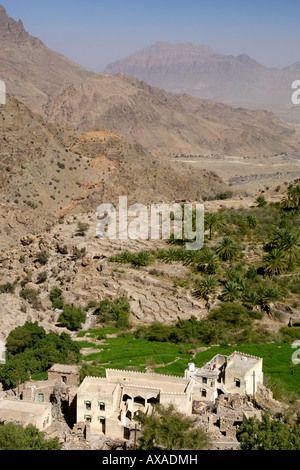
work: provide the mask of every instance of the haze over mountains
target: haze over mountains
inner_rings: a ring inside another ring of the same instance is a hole
[[[105,68],[104,73],[114,74],[123,73],[145,81],[151,85],[173,93],[186,93],[193,96],[218,101],[235,106],[243,106],[249,108],[267,109],[273,111],[288,122],[300,123],[300,107],[293,105],[291,101],[292,91],[291,86],[293,81],[300,79],[300,61],[281,70],[264,66],[245,54],[237,56],[220,54],[208,46],[200,46],[190,43],[186,43],[175,45],[165,42],[160,42],[137,52],[124,59],[111,63]]]
[[[250,111],[246,109],[234,109],[223,104],[195,98],[188,95],[175,95],[150,86],[133,78],[122,75],[113,76],[97,74],[81,82],[69,86],[54,95],[52,99],[44,109],[47,120],[85,130],[98,126],[118,133],[132,143],[137,142],[152,152],[163,155],[176,154],[217,154],[249,156],[281,153],[299,148],[300,131],[279,120],[274,114],[264,111]]]
[[[7,92],[15,97],[43,116],[46,120],[84,130],[97,127],[120,134],[131,144],[139,144],[153,152],[161,154],[191,153],[198,154],[216,153],[234,155],[247,155],[270,154],[293,151],[299,147],[300,133],[297,129],[282,122],[272,114],[267,112],[236,109],[206,100],[202,100],[186,95],[175,95],[150,86],[136,79],[121,75],[95,74],[85,70],[61,55],[47,48],[40,40],[29,35],[25,30],[21,21],[17,22],[7,16],[5,9],[0,7],[0,47],[1,79],[6,82]],[[213,53],[207,47],[205,54],[209,56]]]
[[[38,38],[33,37],[26,32],[21,19],[17,22],[13,19],[7,16],[5,8],[0,5],[0,70],[1,78],[6,84],[8,93],[16,97],[36,111],[40,111],[42,107],[54,93],[62,87],[88,77],[91,73],[78,66],[62,55],[55,52],[46,47]]]

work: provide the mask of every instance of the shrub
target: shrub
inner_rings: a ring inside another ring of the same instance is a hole
[[[45,251],[41,251],[36,254],[36,258],[39,263],[43,265],[46,265],[48,261],[49,257],[49,254]]]
[[[40,273],[39,272],[37,279],[37,284],[41,284],[45,282],[47,279],[47,272],[45,271]]]
[[[50,295],[50,300],[52,303],[52,308],[55,309],[62,309],[64,304],[62,298],[62,290],[57,287],[55,287],[51,290]]]
[[[20,291],[20,297],[29,302],[32,306],[36,308],[40,307],[40,305],[39,290],[37,290],[30,288],[25,288]]]
[[[8,282],[8,283],[1,285],[0,286],[0,294],[9,293],[14,293],[15,288],[14,284],[12,284]]]
[[[125,297],[121,297],[114,300],[113,302],[108,300],[104,300],[100,302],[99,306],[95,309],[94,314],[98,316],[98,321],[101,323],[109,324],[111,323],[118,328],[127,328],[130,326],[129,322],[130,310],[130,306],[128,301]]]
[[[89,224],[81,222],[78,222],[77,229],[76,235],[77,234],[79,236],[84,236],[86,232],[87,232],[89,228]]]
[[[86,317],[84,312],[79,308],[67,304],[63,306],[63,311],[60,316],[59,315],[58,321],[61,326],[65,327],[71,331],[75,331],[79,330],[84,322]]]

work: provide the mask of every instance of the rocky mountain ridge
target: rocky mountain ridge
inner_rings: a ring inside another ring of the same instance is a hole
[[[166,42],[160,42],[137,52],[124,59],[108,64],[103,73],[112,74],[123,73],[145,81],[151,85],[173,93],[186,93],[196,97],[218,101],[236,107],[245,107],[251,109],[266,109],[274,112],[281,118],[289,122],[300,123],[300,107],[293,105],[291,101],[293,81],[299,79],[300,69],[300,61],[282,69],[267,67],[253,59],[246,54],[241,54],[237,56],[221,54],[206,46],[189,43],[178,44],[174,45]]]

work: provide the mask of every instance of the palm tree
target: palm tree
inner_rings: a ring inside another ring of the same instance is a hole
[[[261,308],[269,314],[271,309],[270,304],[277,301],[282,299],[282,293],[280,289],[276,286],[274,286],[266,289],[263,287],[259,288],[260,302]]]
[[[121,253],[111,257],[109,260],[110,261],[125,264],[130,264],[132,261],[132,257],[133,257],[132,253],[128,252],[129,251],[125,251]]]
[[[210,306],[210,299],[215,296],[216,293],[219,286],[219,284],[217,278],[213,275],[207,275],[200,281],[196,282],[195,287],[193,294],[196,298],[201,298],[205,300],[206,301],[206,305],[209,310]]]
[[[256,291],[250,290],[248,289],[247,291],[246,289],[243,295],[243,304],[248,308],[252,309],[260,305],[260,296]]]
[[[287,260],[284,253],[280,250],[280,249],[276,248],[262,258],[262,266],[266,274],[270,276],[281,274],[283,272],[287,269]]]
[[[243,290],[246,286],[246,281],[237,268],[233,266],[229,266],[225,268],[226,277],[228,281],[233,281],[237,283],[241,288]]]
[[[286,210],[287,211],[296,211],[300,209],[300,185],[294,186],[292,185],[288,188],[287,195],[281,204],[282,209]]]
[[[250,214],[246,217],[247,224],[248,223],[249,228],[254,228],[256,227],[258,222],[256,217],[254,215]]]
[[[256,200],[258,207],[261,208],[266,207],[264,206],[268,203],[267,202],[264,197],[264,196],[261,195],[257,197]]]
[[[138,267],[145,267],[149,265],[150,263],[150,253],[146,251],[141,251],[133,256],[132,261],[133,266]]]
[[[290,211],[297,210],[298,206],[298,204],[293,197],[288,196],[288,197],[284,199],[281,203],[282,210],[283,209],[287,211]]]
[[[199,252],[199,256],[197,259],[197,269],[207,274],[214,274],[218,269],[219,265],[219,261],[218,257],[214,251],[208,248],[204,248]]]
[[[232,302],[237,299],[241,296],[241,286],[236,282],[232,281],[228,281],[224,286],[223,288],[222,295],[222,299],[226,302]]]
[[[205,226],[208,230],[209,228],[209,238],[211,241],[212,237],[212,233],[214,227],[216,229],[225,225],[225,219],[223,215],[216,213],[207,213],[205,216]]]
[[[219,257],[224,261],[227,261],[232,260],[236,258],[239,252],[239,249],[236,243],[231,237],[227,236],[225,236],[219,246],[217,247],[216,252]]]
[[[295,263],[299,262],[300,258],[300,241],[299,232],[295,232],[286,227],[282,229],[278,229],[276,230],[272,239],[270,245],[278,248],[285,256],[288,262],[288,267],[290,270]]]

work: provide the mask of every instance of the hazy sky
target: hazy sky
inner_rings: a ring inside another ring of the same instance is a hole
[[[107,64],[115,60],[126,57],[137,50],[147,47],[159,41],[165,41],[174,44],[185,42],[209,45],[218,52],[235,55],[246,53],[265,65],[281,68],[300,60],[300,0],[254,0],[250,1],[236,0],[104,0],[0,0],[0,4],[6,8],[8,15],[17,20],[22,19],[26,30],[31,34],[38,37],[49,47],[65,55],[74,61],[91,70],[101,72]]]

